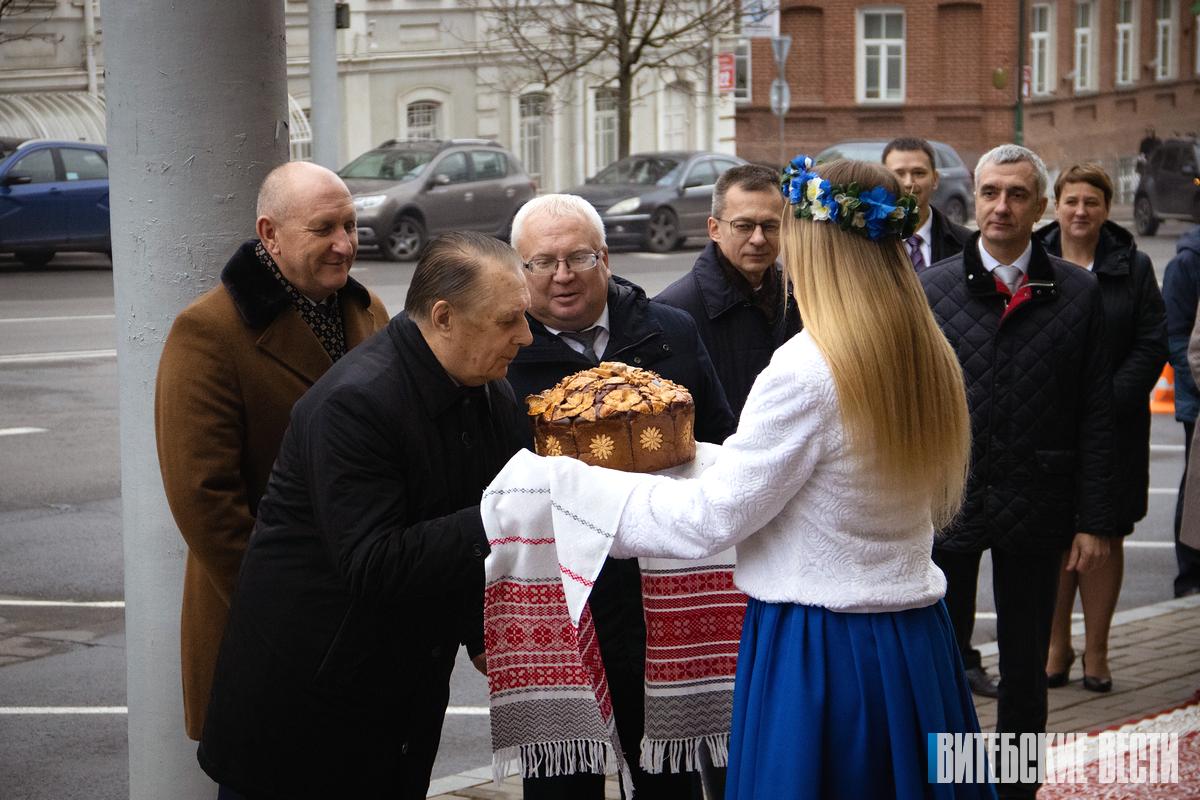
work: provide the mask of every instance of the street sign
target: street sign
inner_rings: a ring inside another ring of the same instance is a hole
[[[777,36],[779,29],[779,0],[743,0],[740,23],[740,35],[744,38],[764,38]]]
[[[788,85],[783,79],[777,78],[772,83],[770,89],[770,102],[772,113],[778,116],[783,117],[788,111],[790,107],[790,90]]]
[[[782,74],[784,71],[784,66],[790,49],[791,39],[790,35],[779,36],[773,37],[771,42],[775,61],[777,67],[777,71]]]
[[[736,58],[734,53],[723,52],[718,54],[718,92],[731,92],[735,90],[736,80]]]

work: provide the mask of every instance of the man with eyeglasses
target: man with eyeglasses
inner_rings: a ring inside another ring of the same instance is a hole
[[[777,171],[760,165],[746,164],[728,169],[716,182],[708,225],[710,240],[690,271],[657,295],[656,300],[686,311],[695,322],[735,416],[739,415],[755,378],[769,362],[774,351],[802,327],[796,305],[784,288],[780,266],[776,263],[780,249],[779,234],[783,203]]]
[[[549,194],[533,199],[522,207],[512,223],[511,241],[525,267],[530,295],[529,322],[533,343],[521,349],[508,371],[508,379],[519,398],[547,389],[565,376],[608,359],[651,370],[690,389],[696,404],[695,434],[698,440],[720,444],[736,425],[715,370],[691,318],[682,311],[648,299],[638,286],[611,275],[603,223],[593,206],[575,195]],[[636,559],[607,559],[589,598],[619,733],[638,796],[666,800],[701,798],[698,780],[692,774],[649,774],[638,767],[643,725],[645,637],[640,575]],[[599,800],[605,795],[602,775],[580,774],[524,779],[525,800]],[[525,432],[532,450],[532,430]]]

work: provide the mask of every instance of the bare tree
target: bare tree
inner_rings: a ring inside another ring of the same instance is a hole
[[[557,2],[553,0],[479,0],[479,7],[486,19],[491,37],[513,47],[521,67],[536,76],[547,87],[581,74],[592,76],[600,83],[617,86],[618,154],[621,158],[629,154],[631,109],[636,78],[643,72],[666,69],[699,75],[712,68],[712,44],[716,36],[734,33],[740,0],[581,0]]]
[[[53,42],[62,41],[63,37],[59,34],[35,31],[37,26],[50,19],[54,10],[54,5],[38,0],[0,0],[0,45],[19,40],[38,39]]]

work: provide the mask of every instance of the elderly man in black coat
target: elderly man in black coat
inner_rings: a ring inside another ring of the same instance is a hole
[[[530,300],[519,262],[509,246],[480,234],[447,234],[429,244],[416,269],[402,314],[332,367],[296,405],[268,485],[242,567],[220,656],[198,760],[217,783],[248,798],[424,798],[436,754],[457,647],[464,643],[478,668],[484,669],[482,615],[483,561],[489,550],[478,507],[482,490],[520,446],[522,415],[504,374],[530,334],[525,315]]]
[[[1047,717],[1046,659],[1062,554],[1069,551],[1067,569],[1086,571],[1104,562],[1114,527],[1111,500],[1112,444],[1112,376],[1105,344],[1100,290],[1095,276],[1048,254],[1030,235],[1046,206],[1047,174],[1039,156],[1021,146],[1003,144],[984,155],[976,169],[977,218],[980,231],[960,254],[919,274],[933,313],[957,354],[963,369],[972,425],[972,457],[964,504],[958,517],[935,541],[934,560],[947,576],[946,602],[967,669],[980,669],[970,649],[978,568],[983,549],[991,550],[1000,668],[997,732],[1043,733]],[[1035,797],[1038,783],[1009,782],[998,786],[1001,797]]]
[[[546,389],[565,376],[608,359],[652,370],[690,390],[696,405],[695,435],[701,441],[720,443],[735,429],[734,419],[708,355],[691,318],[682,311],[648,300],[641,288],[611,276],[602,220],[592,206],[577,196],[552,194],[533,199],[519,210],[512,227],[512,241],[527,271],[530,295],[529,323],[534,342],[520,352],[508,375],[518,398]],[[639,569],[635,559],[607,559],[597,579],[590,600],[619,735],[639,796],[670,800],[699,797],[699,784],[691,775],[651,775],[638,768],[643,722],[643,680],[645,665],[645,634]],[[604,793],[602,776],[583,774],[525,779],[525,800],[598,800]],[[527,427],[527,441],[532,447],[532,429]]]
[[[654,300],[686,311],[695,322],[734,415],[738,417],[756,377],[769,362],[775,350],[800,329],[799,311],[786,289],[777,260],[780,249],[779,236],[784,205],[777,171],[760,165],[748,164],[734,167],[723,173],[714,186],[711,215],[708,220],[709,241],[689,272],[664,289]]]

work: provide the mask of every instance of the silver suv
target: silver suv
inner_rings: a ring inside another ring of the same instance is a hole
[[[475,230],[507,239],[514,213],[536,194],[536,185],[512,155],[493,141],[478,139],[387,141],[355,159],[339,172],[354,196],[360,245],[377,247],[388,260],[405,261],[416,259],[429,237],[448,231]]]

